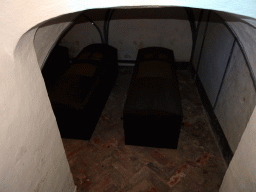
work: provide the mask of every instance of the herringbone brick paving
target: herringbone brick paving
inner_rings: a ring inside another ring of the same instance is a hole
[[[63,143],[74,181],[77,186],[77,192],[181,192],[216,192],[218,191],[227,168],[212,132],[210,126],[195,85],[188,72],[184,70],[178,72],[184,117],[184,124],[182,127],[177,150],[171,149],[134,146],[125,145],[124,140],[125,139],[121,116],[132,72],[132,69],[126,68],[119,68],[119,75],[90,141],[76,140],[62,138]]]

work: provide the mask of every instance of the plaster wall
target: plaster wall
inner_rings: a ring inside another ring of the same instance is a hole
[[[222,127],[226,137],[233,152],[235,152],[239,143],[243,133],[250,118],[256,104],[256,95],[255,90],[247,65],[240,48],[236,42],[234,49],[227,71],[220,93],[216,107],[214,111]]]
[[[199,22],[198,23],[199,20],[201,9],[192,9],[192,11],[194,15],[195,22],[196,26],[197,28],[197,26]]]
[[[250,191],[251,192],[255,191],[256,185],[256,162],[255,158],[256,150],[255,144],[256,138],[256,110],[254,109],[253,113],[249,121],[239,144],[227,171],[220,189],[220,192],[225,192],[229,191],[236,192],[246,192]]]
[[[1,137],[0,135],[1,154],[0,158],[1,166],[0,171],[1,191],[19,191],[23,192],[30,191],[73,191],[75,187],[69,167],[54,115],[48,97],[39,66],[37,64],[37,58],[34,50],[33,41],[36,30],[34,29],[25,34],[20,40],[15,50],[15,62],[10,58],[6,58],[5,62],[1,63]]]
[[[56,44],[56,40],[61,37],[64,30],[72,25],[72,21],[77,18],[78,18],[81,13],[82,12],[78,12],[76,13],[68,14],[58,17],[54,18],[50,20],[46,21],[39,26],[36,31],[33,43],[34,45],[35,50],[38,63],[40,68],[42,68],[44,63],[52,49],[55,45]]]
[[[37,30],[34,26],[43,21],[61,14],[67,10],[64,4],[57,2],[53,4],[46,1],[42,2],[36,1],[1,1],[0,6],[0,32],[1,36],[0,41],[0,71],[1,75],[0,92],[0,106],[1,114],[0,118],[1,124],[0,144],[1,148],[0,153],[0,191],[9,192],[19,191],[22,192],[35,191],[39,192],[46,191],[74,191],[75,187],[58,129],[40,70],[33,44],[34,36]]]
[[[199,63],[198,73],[200,80],[201,80],[207,94],[213,107],[215,102],[222,79],[229,57],[234,39],[234,38],[225,25],[222,24],[220,19],[216,18],[215,15],[211,14],[204,42],[200,60]]]
[[[114,11],[113,16],[113,20],[110,21],[109,32],[109,44],[117,48],[118,50],[118,60],[136,60],[138,49],[151,46],[159,46],[171,49],[173,50],[176,61],[187,62],[190,60],[192,45],[192,36],[190,27],[185,10],[180,8],[177,15],[174,14],[178,12],[177,8],[170,9],[164,8],[166,9],[147,11],[134,11],[134,13],[128,13],[124,17],[124,13],[120,10]],[[94,26],[90,23],[86,22],[86,23],[75,25],[60,42],[60,45],[68,47],[70,51],[69,53],[71,58],[73,58],[80,52],[83,47],[93,43],[101,43],[100,35]],[[101,28],[102,34],[104,21],[100,20],[94,22]],[[88,12],[87,16],[91,17]],[[93,14],[91,18],[95,18]]]
[[[204,37],[205,30],[208,17],[208,15],[209,11],[205,10],[204,11],[201,22],[200,23],[198,26],[199,27],[198,30],[198,34],[195,47],[192,63],[195,69],[197,69],[199,61],[201,50],[202,45]]]
[[[22,1],[18,0],[12,1],[3,0],[0,5],[1,14],[0,15],[0,31],[1,35],[0,42],[0,69],[1,76],[0,91],[1,119],[1,125],[0,144],[1,148],[0,163],[0,181],[2,182],[1,191],[72,191],[74,187],[62,144],[58,132],[56,121],[54,117],[43,81],[34,48],[29,45],[33,44],[32,38],[34,34],[27,31],[42,21],[64,14],[98,7],[153,5],[172,5],[221,10],[253,17],[256,18],[255,8],[256,2],[249,0],[239,0],[235,2],[223,0],[210,1],[160,1],[99,1],[95,0],[90,2],[82,1],[61,0],[57,1],[48,0],[42,1]],[[256,188],[254,171],[255,165],[255,132],[255,115],[253,115],[243,134],[241,141],[230,165],[222,185],[221,191],[252,191]],[[255,44],[255,31],[242,24],[230,22],[234,30],[240,32],[241,40],[246,49],[251,49],[247,51],[249,60],[253,59],[255,55],[252,48]],[[244,182],[248,189],[243,186]],[[23,37],[19,43],[18,42],[23,35]],[[15,52],[16,45],[18,47]]]
[[[81,50],[86,46],[90,44],[97,43],[101,43],[101,39],[99,34],[96,28],[90,23],[87,22],[83,24],[77,24],[63,37],[59,43],[59,45],[61,45],[69,48],[69,57],[72,58],[76,57]],[[95,22],[98,26],[102,26],[104,22],[100,21],[95,21]]]
[[[212,11],[210,18],[204,40],[205,23],[201,23],[197,40],[193,62],[195,69],[198,67],[198,75],[205,89],[215,113],[231,148],[232,151],[235,152],[254,108],[256,103],[255,100],[255,93],[254,82],[252,78],[252,75],[249,70],[251,65],[247,63],[238,44],[239,43],[244,40],[243,35],[234,36],[223,23],[221,19]],[[231,21],[236,21],[234,23],[242,25],[242,22],[230,16],[226,18],[226,22]],[[245,24],[248,28],[248,33],[254,29],[247,24]],[[233,44],[235,45],[232,54],[231,53]],[[242,26],[240,26],[236,31],[240,31]],[[203,19],[207,14],[209,13],[204,13]],[[252,47],[256,45],[251,43]]]
[[[255,36],[255,26],[253,26],[254,21],[250,20],[250,24],[242,22],[238,18],[222,12],[217,12],[225,21],[227,25],[234,34],[236,38],[234,49],[227,68],[225,77],[223,77],[223,72],[227,64],[227,58],[223,57],[223,53],[229,55],[231,48],[233,38],[231,38],[229,33],[223,24],[220,28],[222,32],[219,32],[218,38],[222,39],[215,47],[212,41],[207,40],[207,35],[214,37],[214,31],[209,27],[217,24],[212,22],[207,30],[205,42],[203,49],[207,46],[211,55],[215,49],[220,49],[222,52],[215,51],[215,57],[205,56],[205,59],[217,58],[221,58],[215,65],[218,69],[212,69],[212,65],[210,66],[204,65],[205,70],[202,70],[202,63],[200,63],[201,71],[201,76],[200,78],[205,88],[213,106],[214,107],[216,96],[216,90],[212,89],[214,84],[212,85],[208,83],[210,78],[214,80],[223,79],[223,84],[220,91],[216,106],[214,111],[219,121],[230,146],[232,151],[234,152],[234,156],[225,175],[220,191],[232,191],[236,192],[245,191],[252,191],[256,188],[255,177],[255,166],[256,162],[255,155],[255,138],[253,138],[255,134],[255,122],[254,124],[255,111],[253,115],[252,113],[255,108],[255,69],[256,55],[254,52],[256,43]],[[193,64],[196,69],[198,62],[199,49],[203,33],[200,30],[203,31],[206,26],[201,23],[198,36],[193,63]],[[218,71],[219,69],[222,73],[209,74]],[[203,50],[202,55],[202,59],[206,52]],[[224,36],[225,38],[220,38],[220,36]],[[238,42],[242,47],[238,46]],[[209,64],[212,64],[210,60]],[[227,42],[229,43],[227,47]]]
[[[241,21],[237,18],[226,13],[220,12],[217,13],[224,19],[227,24],[231,28],[233,32],[237,37],[244,51],[245,55],[244,55],[247,59],[250,64],[249,66],[252,72],[253,72],[251,75],[255,82],[256,66],[256,56],[255,52],[256,48],[256,22],[255,18],[254,20],[251,19],[250,26],[248,23],[244,22],[239,22]]]
[[[228,190],[236,192],[245,191],[254,191],[256,187],[255,178],[256,159],[255,158],[256,151],[255,150],[255,127],[256,129],[255,120],[255,96],[250,102],[250,98],[255,90],[255,70],[256,56],[255,52],[256,44],[256,35],[255,26],[252,25],[256,21],[251,19],[250,25],[244,22],[240,22],[236,17],[229,15],[225,13],[219,12],[217,13],[222,16],[228,26],[232,29],[233,33],[237,36],[239,42],[244,52],[243,56],[248,60],[247,69],[250,69],[250,72],[244,71],[242,74],[243,79],[240,85],[246,86],[242,90],[249,94],[246,106],[248,106],[244,110],[240,111],[240,116],[245,115],[242,113],[246,113],[249,118],[248,122],[238,145],[236,151],[225,176],[221,187],[220,191],[223,192]],[[247,73],[249,75],[254,86],[254,90],[249,91],[251,84],[248,78],[244,78],[243,75]],[[248,114],[253,107],[253,112],[251,116]],[[237,105],[241,105],[241,98]],[[247,121],[240,121],[245,124]],[[242,61],[237,58],[237,60],[242,63]],[[243,91],[241,95],[244,95]],[[242,125],[241,123],[238,125]]]

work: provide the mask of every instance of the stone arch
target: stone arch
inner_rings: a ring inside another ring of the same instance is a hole
[[[10,179],[17,184],[12,186],[11,183],[5,183],[11,191],[29,191],[32,189],[40,191],[61,191],[62,188],[70,192],[74,188],[60,137],[54,116],[50,109],[50,105],[40,72],[39,63],[33,45],[33,39],[37,28],[36,24],[53,17],[71,12],[83,10],[99,6],[95,4],[90,7],[84,5],[79,8],[72,9],[66,8],[73,2],[60,2],[65,5],[51,7],[50,0],[48,5],[37,3],[45,9],[50,8],[45,14],[38,13],[38,17],[31,19],[27,14],[23,18],[29,18],[25,25],[18,28],[17,32],[13,32],[13,37],[9,39],[10,44],[4,40],[1,49],[1,63],[3,63],[2,70],[7,73],[2,76],[5,85],[1,86],[8,92],[4,96],[1,107],[9,110],[6,115],[8,122],[3,121],[3,129],[2,142],[6,142],[13,147],[3,149],[4,158],[6,154],[10,158],[17,159],[17,162],[4,160],[2,164],[5,167],[9,167],[18,168],[20,173],[30,170],[28,163],[34,169],[39,166],[38,171],[43,171],[43,174],[36,174],[31,178],[25,178],[20,174],[7,174],[1,177]],[[191,5],[188,0],[182,5],[191,7],[206,8],[227,11],[225,1],[219,1],[214,5],[210,3]],[[237,3],[231,7],[229,12],[241,14],[256,18],[256,16],[249,7],[241,10],[239,4]],[[225,191],[231,190],[232,177],[236,176],[231,170],[225,181],[223,189]],[[49,180],[56,176],[55,171],[64,175],[65,179],[61,178],[54,179],[54,182],[59,182],[57,186]],[[30,158],[24,158],[24,151],[30,151],[27,156],[34,154],[38,163],[33,162]],[[126,6],[143,5],[144,2],[135,2],[127,3]],[[54,154],[52,153],[57,152],[59,156],[49,160],[46,156]],[[28,137],[31,133],[31,131],[35,133],[33,141],[28,141]],[[9,25],[3,29],[10,30],[15,30],[15,25]],[[101,7],[120,6],[112,2],[111,5],[103,4]],[[254,21],[249,18],[243,18],[245,22],[253,24]],[[47,136],[50,140],[47,145],[43,144]],[[42,170],[54,168],[52,172]],[[154,5],[154,1],[146,3]],[[9,15],[15,15],[13,10]],[[19,137],[19,134],[24,134],[24,137]],[[51,146],[55,146],[54,149],[49,150]],[[27,181],[23,183],[21,178],[23,178]],[[29,10],[30,11],[36,7],[30,7]],[[17,119],[11,118],[14,114]],[[10,22],[14,18],[10,16]],[[46,167],[45,162],[50,163]],[[52,10],[59,10],[54,12],[51,13]],[[40,11],[38,8],[33,11]],[[59,162],[60,166],[55,167]],[[3,37],[8,37],[4,33]],[[254,127],[250,123],[251,129]],[[8,15],[8,11],[6,11],[6,16]],[[44,130],[45,126],[49,128]],[[63,187],[58,189],[59,185]],[[243,0],[241,3],[246,4]],[[247,5],[254,6],[249,4],[249,0]],[[50,47],[45,50],[49,51]],[[22,127],[21,131],[18,127]],[[18,22],[13,23],[18,25]],[[24,33],[29,28],[31,29]],[[31,121],[32,118],[36,120]],[[37,15],[36,13],[31,15]]]

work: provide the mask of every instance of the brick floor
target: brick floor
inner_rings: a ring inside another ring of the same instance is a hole
[[[90,141],[75,140],[63,138],[63,143],[74,180],[78,192],[170,192],[213,192],[218,191],[227,168],[212,134],[209,123],[203,108],[194,83],[187,71],[178,71],[184,117],[184,124],[182,127],[178,146],[178,150],[136,146],[129,146],[124,144],[125,137],[121,117],[132,71],[127,69],[120,69],[117,81],[111,93]]]
[[[167,158],[156,149],[150,153],[150,156],[156,160],[160,163],[164,165],[166,165],[168,163],[169,159]]]

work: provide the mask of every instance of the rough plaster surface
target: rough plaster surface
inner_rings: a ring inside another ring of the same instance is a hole
[[[79,52],[86,46],[90,44],[97,43],[101,43],[101,39],[99,34],[97,30],[91,23],[87,22],[83,24],[77,24],[72,28],[68,32],[61,40],[59,44],[65,46],[69,48],[69,54],[70,58],[72,58],[76,57]],[[99,27],[103,25],[103,22],[101,21],[95,21],[95,22]],[[102,28],[100,28],[102,32]]]
[[[256,162],[255,157],[256,151],[256,147],[255,143],[256,139],[256,110],[254,109],[253,113],[249,121],[245,130],[232,160],[227,171],[220,189],[220,192],[251,192],[255,191],[256,187]]]
[[[226,23],[231,27],[234,32],[238,37],[239,41],[241,44],[245,52],[246,56],[247,57],[254,75],[255,77],[256,71],[256,56],[255,52],[256,48],[256,26],[255,28],[243,22],[239,22],[239,20],[232,16],[228,15],[224,13],[218,12],[219,15],[226,20]]]
[[[68,0],[51,1],[53,0],[37,1],[25,1],[17,0],[11,1],[3,0],[0,5],[1,14],[0,15],[0,32],[1,36],[0,41],[0,58],[1,68],[0,95],[1,93],[0,101],[2,113],[0,117],[1,121],[1,131],[0,138],[1,153],[0,178],[2,183],[1,190],[10,191],[33,191],[40,182],[45,183],[48,191],[55,191],[57,184],[59,189],[65,189],[72,192],[68,186],[72,186],[70,179],[70,174],[67,174],[67,180],[58,183],[59,177],[51,177],[53,180],[42,180],[53,174],[45,175],[41,179],[38,172],[34,173],[35,166],[38,162],[36,158],[34,162],[27,154],[40,149],[38,156],[49,156],[47,163],[52,163],[53,167],[58,167],[55,175],[63,176],[64,174],[60,170],[60,164],[55,162],[56,156],[63,157],[63,148],[60,143],[60,136],[57,132],[56,125],[52,111],[46,98],[47,94],[42,80],[38,68],[34,71],[32,65],[39,66],[36,57],[31,60],[29,55],[34,52],[33,48],[25,50],[19,49],[18,50],[26,60],[22,60],[18,57],[14,58],[14,50],[19,40],[24,33],[34,26],[46,20],[63,14],[99,7],[131,6],[148,5],[156,5],[183,6],[224,11],[249,16],[256,18],[255,6],[256,2],[249,0],[228,1],[224,0],[206,1],[190,1],[192,0],[178,1],[108,1],[96,0],[91,2],[78,0],[74,1]],[[252,123],[255,119],[254,114],[246,129],[227,173],[221,189],[223,191],[254,191],[255,187],[255,178],[254,171],[250,166],[255,159],[255,139],[251,133],[255,129],[255,125]],[[234,29],[241,37],[241,41],[244,45],[248,43],[247,49],[250,59],[255,57],[254,49],[249,49],[254,47],[255,38],[254,31],[250,28],[246,28],[246,32],[241,23],[230,23]],[[53,134],[47,139],[46,148],[38,146],[44,140],[40,136],[49,133]],[[62,157],[58,159],[64,163],[64,172],[67,173],[67,165]],[[19,164],[17,162],[16,157],[19,153],[23,155]],[[238,181],[244,182],[249,188],[249,190],[240,185]],[[46,170],[52,166],[46,164],[39,169]],[[55,155],[56,149],[61,151]],[[247,156],[252,159],[242,159]],[[32,40],[25,43],[32,44]],[[23,145],[27,150],[21,149]],[[55,146],[53,139],[57,142]],[[29,64],[28,68],[24,67]]]
[[[59,17],[53,19],[49,21],[47,21],[38,28],[34,39],[34,46],[39,66],[42,67],[42,65],[45,60],[48,56],[48,54],[54,44],[56,40],[61,34],[66,27],[67,27],[71,24],[73,19],[77,17],[80,13],[80,12],[77,13],[69,14]]]
[[[222,127],[226,137],[233,152],[235,152],[244,131],[255,107],[256,101],[255,99],[256,97],[255,91],[252,80],[250,76],[249,71],[244,58],[238,45],[236,43],[233,54],[231,58],[227,73],[225,78],[215,110],[215,113]]]
[[[203,47],[201,58],[199,65],[198,73],[200,80],[201,80],[207,94],[213,107],[215,102],[218,92],[223,76],[228,60],[234,40],[234,38],[224,24],[223,25],[219,19],[217,22],[211,22],[214,16],[215,15],[211,14],[210,18]]]
[[[1,64],[1,77],[3,81],[1,81],[1,132],[0,139],[1,153],[0,160],[1,164],[0,171],[1,191],[6,191],[10,192],[17,191],[25,192],[30,191],[73,191],[74,187],[73,179],[69,167],[57,125],[48,97],[41,73],[38,65],[33,43],[34,35],[36,30],[34,29],[25,34],[20,40],[16,48],[14,60],[10,59]]]
[[[181,61],[186,62],[190,60],[192,44],[191,31],[190,26],[188,21],[184,20],[162,19],[134,19],[132,20],[113,20],[110,22],[109,33],[109,44],[117,48],[118,50],[118,59],[123,60],[136,60],[137,54],[139,49],[150,46],[159,46],[167,48],[174,50],[174,54],[176,61]],[[77,25],[72,29],[67,34],[60,42],[61,45],[69,47],[70,52],[70,57],[74,57],[80,52],[82,48],[90,44],[95,43],[99,43],[101,42],[99,34],[94,26],[88,23]],[[96,24],[103,27],[103,21],[97,21]]]
[[[205,10],[202,17],[202,21],[201,21],[199,26],[197,40],[196,42],[194,54],[193,58],[192,63],[195,69],[197,69],[198,64],[201,50],[203,40],[205,31],[206,23],[208,16],[208,11]]]
[[[194,16],[196,27],[197,27],[200,13],[200,9],[192,9]]]
[[[188,21],[181,20],[161,19],[156,20],[152,19],[153,20],[140,20],[128,21],[130,20],[122,21],[112,21],[110,31],[110,44],[120,49],[119,59],[135,60],[139,49],[144,47],[157,46],[168,48],[174,50],[174,56],[176,61],[183,61],[185,62],[190,60],[191,51],[192,45],[191,31],[190,26]]]

